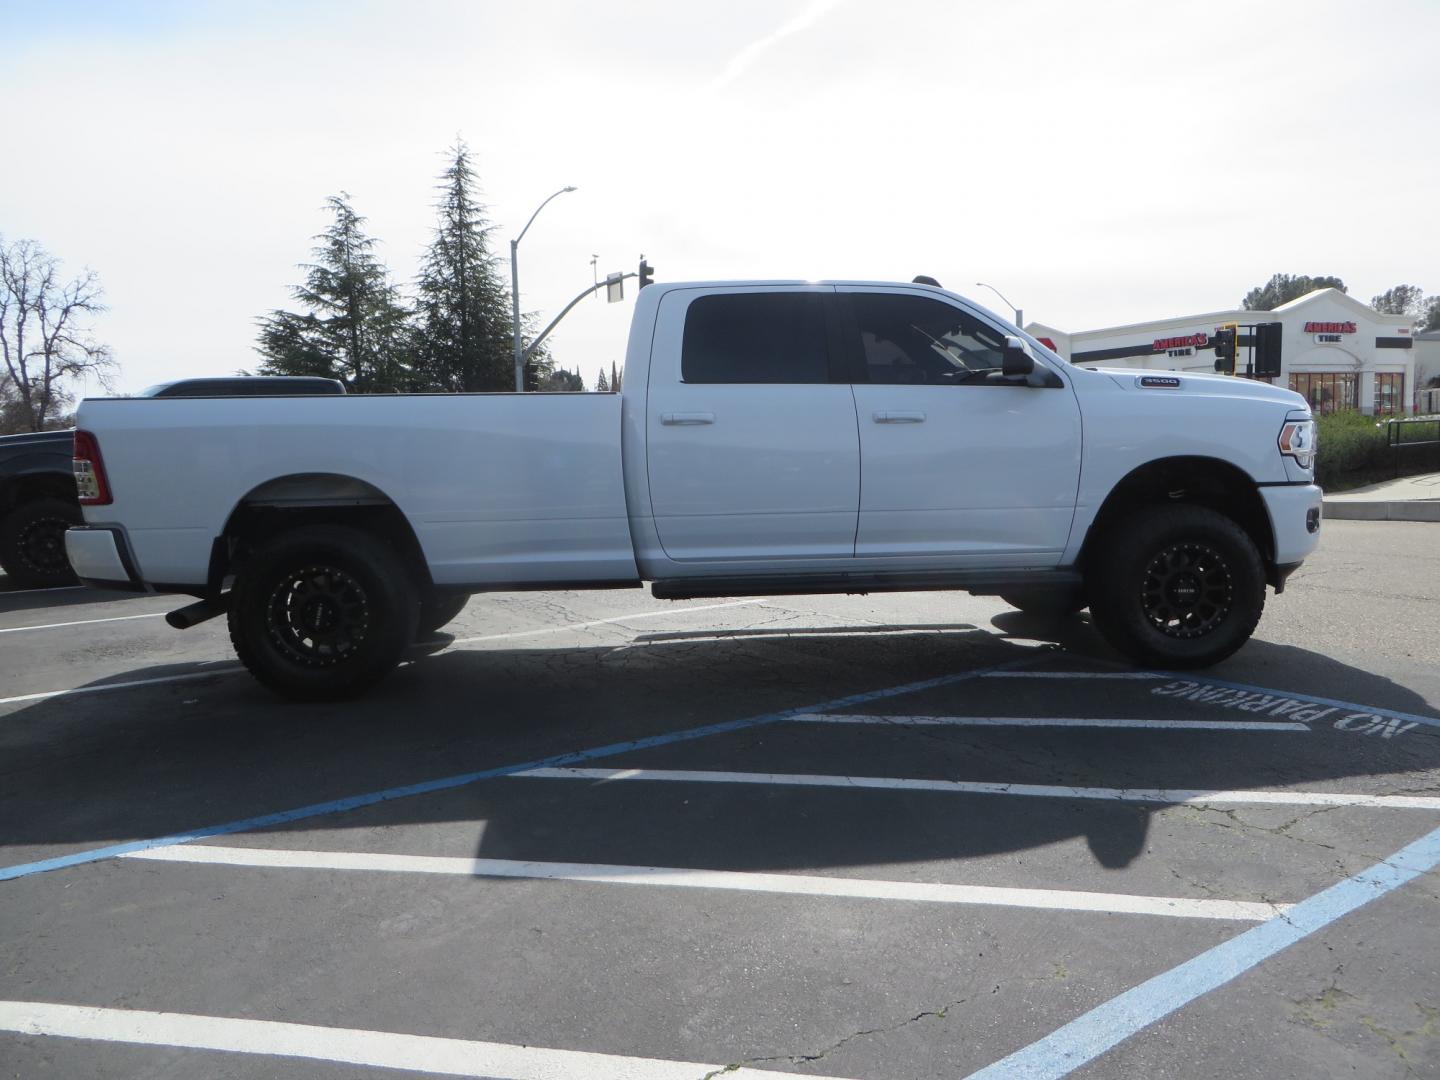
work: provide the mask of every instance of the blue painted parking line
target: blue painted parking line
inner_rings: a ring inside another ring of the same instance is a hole
[[[1215,990],[1285,949],[1440,865],[1440,829],[1436,829],[1379,863],[1293,906],[1289,911],[1123,993],[1036,1042],[972,1074],[967,1080],[1058,1080],[1210,991]]]
[[[561,766],[778,723],[811,713],[819,713],[960,683],[997,670],[1011,670],[1042,660],[1039,655],[989,667],[854,695],[811,705],[548,757],[540,759],[380,790],[163,836],[80,851],[68,855],[0,868],[0,882],[143,851],[275,826],[306,819],[341,813],[401,798],[431,794],[538,768]]]

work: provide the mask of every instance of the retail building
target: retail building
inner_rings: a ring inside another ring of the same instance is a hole
[[[1239,325],[1236,375],[1253,373],[1255,326],[1267,323],[1280,323],[1280,376],[1266,380],[1304,394],[1317,413],[1353,408],[1368,414],[1384,415],[1415,410],[1421,381],[1416,378],[1415,341],[1409,316],[1382,314],[1336,289],[1325,287],[1269,311],[1229,310],[1115,327],[1069,332],[1032,321],[1025,328],[1072,362],[1084,366],[1124,367],[1177,371],[1214,372],[1217,331],[1229,324]]]

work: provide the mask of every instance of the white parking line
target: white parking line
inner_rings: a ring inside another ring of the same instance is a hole
[[[447,643],[446,648],[474,642],[511,639],[577,630],[599,625],[623,623],[638,619],[681,615],[685,613],[753,605],[763,602],[763,598],[645,612],[524,631],[519,631],[457,639]],[[230,665],[201,672],[196,672],[49,691],[0,698],[0,706],[74,695],[94,693],[192,680],[244,670],[237,665]],[[22,627],[17,629],[46,629],[51,627]],[[156,617],[147,615],[122,617],[127,618]],[[53,624],[57,626],[79,624]]]
[[[752,599],[637,613],[567,624],[561,626],[454,639],[449,645],[457,645],[488,641],[513,639],[550,634],[602,625],[619,624],[639,619],[672,616],[686,612],[706,611],[762,604],[766,598]]]
[[[88,586],[76,585],[74,586],[61,586],[14,590],[0,590],[0,599],[10,596],[25,595],[63,591],[77,590],[87,588]]]
[[[1125,802],[1196,805],[1245,804],[1336,806],[1400,809],[1440,810],[1440,796],[1371,795],[1299,791],[1154,789],[1134,789],[943,780],[807,774],[785,774],[649,769],[622,769],[545,767],[513,773],[513,777],[521,778],[718,783],[846,788],[855,790],[880,789],[1054,798],[1110,800]]]
[[[91,694],[115,690],[197,680],[244,670],[239,665],[213,667],[203,671],[110,683],[0,698],[0,705],[14,704],[58,697]]]
[[[0,634],[27,631],[47,630],[85,625],[151,618],[159,618],[164,616],[164,612],[142,614],[48,624],[4,628],[0,628]]]
[[[572,863],[370,853],[228,847],[191,844],[131,853],[122,858],[184,863],[299,869],[418,873],[478,877],[540,879],[619,885],[706,889],[759,893],[992,906],[1249,921],[1263,921],[1284,911],[1287,905],[1254,902],[1042,889],[942,884],[823,876],[665,867]]]
[[[725,1065],[675,1061],[430,1036],[214,1016],[21,1001],[0,1001],[0,1030],[24,1034],[285,1057],[492,1080],[694,1080],[723,1071],[727,1080],[767,1080],[794,1075],[747,1068],[728,1069]],[[837,1078],[805,1073],[810,1080],[833,1080]],[[191,1071],[194,1075],[206,1075],[204,1066]]]
[[[1296,732],[1307,732],[1311,730],[1306,724],[1294,722],[1165,720],[1122,718],[977,717],[951,716],[810,714],[795,718],[797,722],[816,723],[921,726],[998,727],[1054,727],[1132,729]]]

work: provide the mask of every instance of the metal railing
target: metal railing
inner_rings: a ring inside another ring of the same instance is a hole
[[[1387,440],[1393,454],[1394,474],[1397,478],[1401,475],[1400,451],[1426,447],[1440,447],[1440,415],[1397,418],[1386,421]]]

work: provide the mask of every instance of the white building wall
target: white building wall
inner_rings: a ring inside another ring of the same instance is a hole
[[[1415,335],[1414,353],[1415,377],[1417,386],[1416,405],[1418,412],[1440,413],[1440,330]],[[1432,388],[1432,382],[1438,384]]]
[[[1084,366],[1213,372],[1215,329],[1230,322],[1246,325],[1277,321],[1282,324],[1282,369],[1276,385],[1311,389],[1318,406],[1318,391],[1354,386],[1354,403],[1367,414],[1376,410],[1377,376],[1400,375],[1399,408],[1412,409],[1417,385],[1416,354],[1407,317],[1383,315],[1337,290],[1322,288],[1270,312],[1232,310],[1073,333],[1035,323],[1026,328],[1037,337],[1052,339],[1061,355]],[[1237,370],[1243,372],[1250,350],[1241,346]],[[1440,374],[1440,342],[1436,340],[1436,374]],[[1330,378],[1294,380],[1294,375],[1334,376]]]

